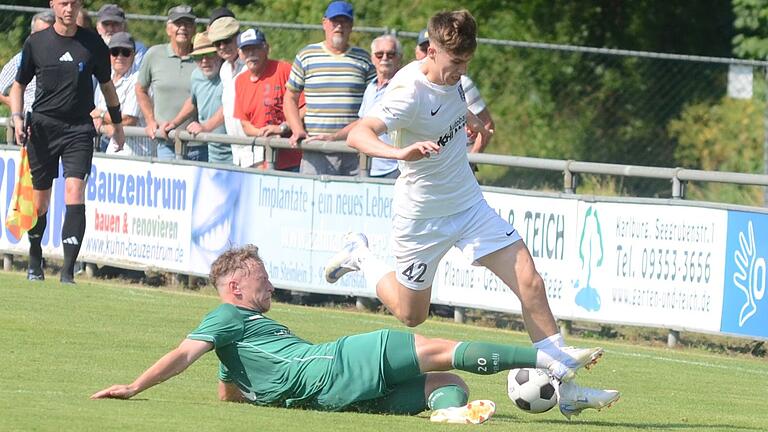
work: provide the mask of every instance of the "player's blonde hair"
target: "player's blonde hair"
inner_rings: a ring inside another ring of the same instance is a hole
[[[210,283],[218,290],[220,283],[224,282],[227,276],[233,275],[239,270],[243,271],[246,275],[257,265],[263,266],[264,263],[258,253],[258,247],[252,244],[249,244],[241,247],[231,248],[222,254],[212,263],[209,278]]]
[[[428,24],[428,33],[430,42],[452,54],[462,56],[474,53],[477,46],[476,36],[477,32],[477,25],[473,16],[466,10],[459,10],[448,12],[440,12],[431,17]]]

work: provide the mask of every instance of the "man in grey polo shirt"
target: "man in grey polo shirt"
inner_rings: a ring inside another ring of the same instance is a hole
[[[196,65],[190,54],[192,50],[192,42],[195,31],[195,17],[189,5],[180,5],[170,8],[166,25],[166,32],[170,40],[168,44],[154,45],[147,51],[138,74],[136,89],[137,101],[145,118],[147,134],[157,143],[157,157],[161,159],[175,159],[174,143],[168,140],[168,132],[184,125],[175,125],[172,121],[190,95],[191,74],[196,69]],[[185,159],[198,160],[199,147],[188,147]]]

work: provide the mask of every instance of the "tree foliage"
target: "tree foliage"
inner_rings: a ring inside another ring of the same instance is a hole
[[[735,55],[742,58],[765,59],[768,55],[768,0],[732,0],[734,15],[734,26],[736,33],[733,39],[733,51]]]

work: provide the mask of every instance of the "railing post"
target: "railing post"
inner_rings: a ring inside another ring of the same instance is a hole
[[[573,160],[567,160],[566,163],[564,173],[564,189],[565,193],[570,194],[576,193],[575,192],[576,187],[575,182],[575,177],[570,169],[570,165]]]
[[[7,128],[6,129],[6,140],[9,144],[14,145],[15,145],[15,134],[13,124],[13,122],[9,122],[9,124]]]
[[[672,199],[684,199],[684,184],[679,178],[678,174],[681,168],[677,168],[672,178]]]
[[[358,153],[359,159],[359,176],[363,178],[365,178],[369,177],[370,173],[368,166],[368,157],[365,153],[361,152]]]
[[[173,130],[174,138],[173,136],[174,142],[175,156],[177,160],[181,160],[185,159],[184,155],[186,154],[186,146],[187,146],[186,142],[181,140],[179,130]]]
[[[459,323],[464,323],[465,321],[465,312],[466,312],[464,308],[456,306],[455,308],[454,306],[454,322]]]
[[[675,348],[678,343],[679,343],[680,335],[679,331],[671,329],[670,329],[668,333],[667,342],[667,346],[670,348]]]
[[[264,143],[264,160],[265,168],[269,170],[273,170],[274,168],[275,154],[277,150],[273,148],[270,144],[270,138],[263,139]],[[255,159],[255,152],[256,140],[255,137],[251,146],[251,153],[254,154]]]

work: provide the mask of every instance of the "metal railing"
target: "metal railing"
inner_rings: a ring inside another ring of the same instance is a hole
[[[576,193],[576,175],[587,174],[670,180],[672,189],[671,196],[675,199],[683,199],[685,194],[685,184],[690,181],[724,183],[768,187],[768,175],[731,172],[709,171],[689,169],[616,164],[502,155],[486,153],[467,155],[471,163],[561,172],[563,176],[563,192],[568,193]],[[263,147],[267,169],[274,169],[275,150],[292,148],[287,138],[269,137],[235,137],[224,134],[210,133],[202,133],[194,135],[182,130],[173,130],[168,133],[169,140],[174,142],[176,159],[182,159],[190,142],[214,142],[240,146]],[[316,141],[308,143],[301,143],[298,149],[326,152],[358,153],[343,141]],[[124,129],[127,137],[148,137],[144,128],[127,125]],[[368,157],[360,152],[360,177],[367,177],[369,173]],[[0,116],[0,127],[7,127],[10,132],[13,126],[10,118]],[[11,139],[13,134],[9,132]]]

